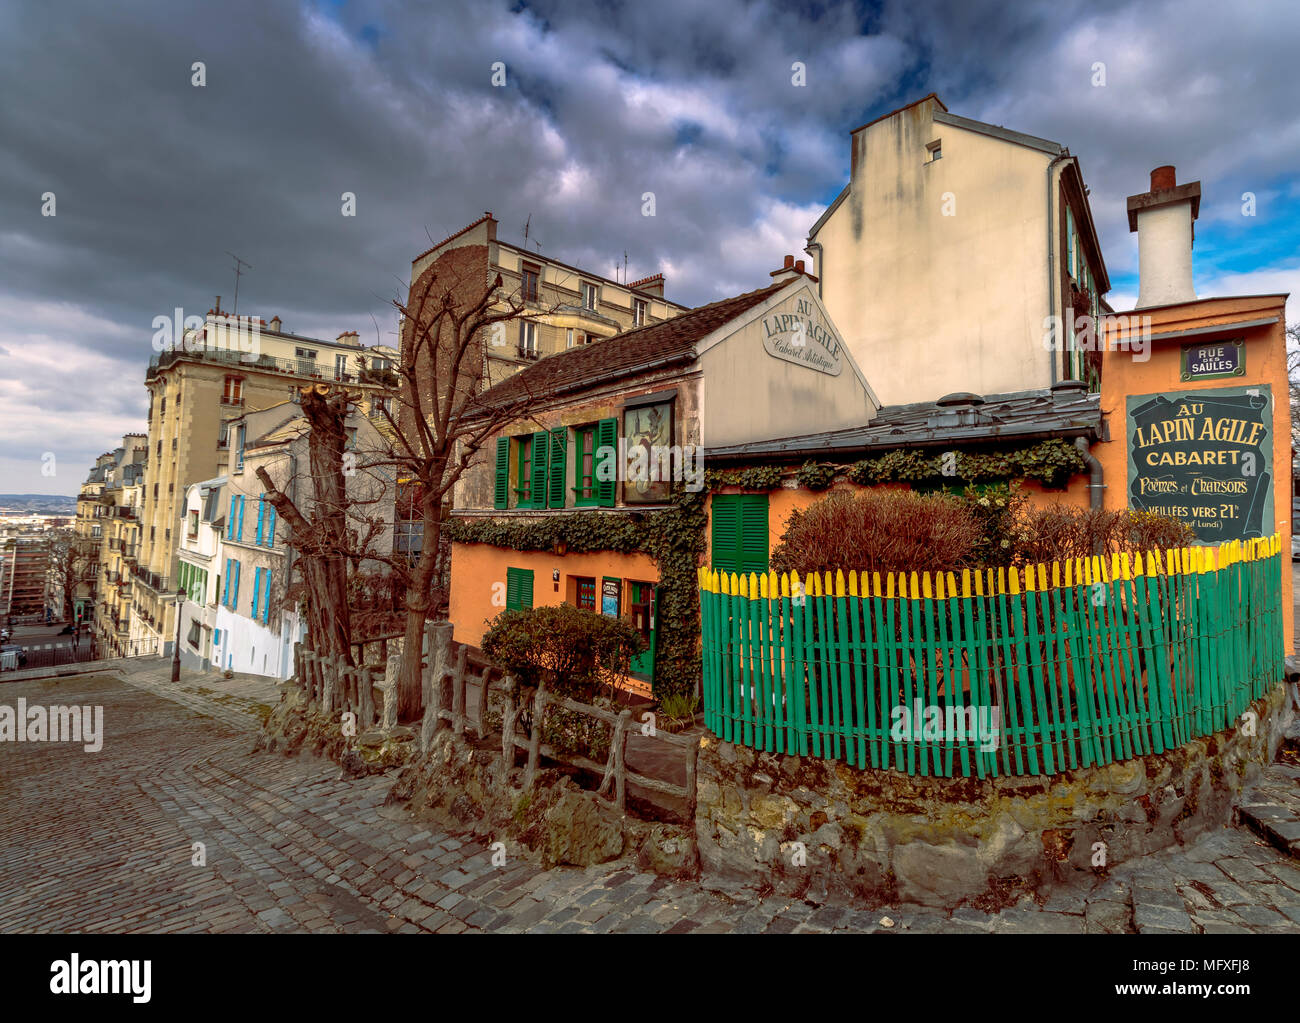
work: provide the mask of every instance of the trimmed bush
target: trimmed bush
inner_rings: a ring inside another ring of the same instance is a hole
[[[972,564],[984,532],[980,521],[961,500],[942,494],[921,495],[910,491],[880,489],[851,494],[844,492],[832,493],[804,510],[793,512],[770,562],[777,572],[796,571],[802,576],[810,572],[843,569],[878,571],[948,571]]]
[[[1146,512],[1126,510],[1097,510],[1056,505],[1029,511],[1023,518],[1017,539],[1018,561],[1033,563],[1153,549],[1177,548],[1189,545],[1194,539],[1194,532],[1180,521]]]

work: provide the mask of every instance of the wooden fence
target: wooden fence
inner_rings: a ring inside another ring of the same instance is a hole
[[[617,712],[567,699],[540,686],[529,694],[532,712],[529,729],[519,731],[526,706],[515,706],[514,686],[492,665],[469,665],[469,648],[463,645],[452,655],[452,627],[446,623],[426,624],[421,655],[423,717],[420,728],[421,750],[427,750],[436,732],[448,727],[459,737],[472,730],[481,741],[491,739],[495,733],[488,723],[489,697],[494,691],[501,694],[503,706],[499,747],[504,765],[514,767],[517,748],[527,750],[524,787],[531,788],[542,756],[602,775],[597,794],[608,799],[619,813],[625,812],[627,783],[685,800],[687,819],[694,819],[698,741],[656,729],[655,738],[680,749],[687,769],[684,787],[632,771],[626,766],[626,743],[633,724],[630,708]],[[391,652],[390,642],[401,637],[395,634],[352,645],[356,662],[382,657],[385,668],[381,682],[369,665],[349,669],[340,658],[318,655],[307,643],[296,644],[296,681],[309,700],[329,714],[354,713],[361,729],[377,723],[373,687],[380,687],[379,724],[390,729],[397,724],[397,682],[401,674],[403,652]],[[555,706],[605,722],[612,730],[609,754],[604,765],[573,753],[559,752],[541,741],[546,714]],[[477,716],[469,717],[468,688],[478,689]]]
[[[844,760],[856,768],[889,768],[927,776],[1046,775],[1167,750],[1232,726],[1248,705],[1284,676],[1280,541],[1277,535],[1263,540],[1035,565],[1023,568],[927,574],[849,573],[739,577],[705,569],[700,571],[705,724],[722,739],[762,750]]]

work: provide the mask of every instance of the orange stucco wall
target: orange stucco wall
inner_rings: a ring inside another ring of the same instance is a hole
[[[570,592],[571,578],[596,578],[598,607],[601,583],[605,577],[622,579],[621,611],[626,617],[628,606],[628,581],[659,583],[659,571],[654,561],[645,554],[592,553],[559,555],[551,552],[524,552],[502,549],[483,544],[453,543],[451,553],[451,590],[449,600],[449,616],[454,628],[453,639],[478,647],[491,620],[503,610],[508,566],[534,572],[533,607],[565,604]],[[554,582],[552,576],[557,569],[560,574],[559,583]],[[640,689],[645,687],[633,681],[629,688]]]
[[[1124,508],[1128,503],[1127,396],[1268,384],[1271,389],[1274,408],[1272,464],[1274,509],[1273,529],[1282,535],[1282,592],[1286,650],[1294,653],[1292,574],[1289,561],[1292,502],[1292,462],[1289,391],[1285,340],[1285,295],[1273,295],[1205,300],[1139,310],[1136,315],[1151,316],[1149,331],[1155,334],[1224,325],[1225,333],[1150,341],[1148,359],[1141,361],[1120,344],[1129,332],[1114,320],[1108,322],[1107,345],[1103,358],[1102,407],[1110,416],[1111,440],[1092,448],[1104,468],[1106,486],[1104,504],[1108,508]],[[1181,344],[1188,341],[1207,342],[1238,337],[1244,338],[1245,376],[1201,381],[1181,381]],[[1250,328],[1233,327],[1232,323],[1276,317],[1276,323]]]
[[[842,481],[825,491],[812,491],[805,489],[783,489],[769,492],[769,552],[779,544],[792,512],[806,508],[829,493],[841,490],[856,492],[866,488]],[[1035,507],[1059,503],[1071,506],[1087,507],[1089,499],[1088,475],[1072,477],[1067,490],[1047,490],[1034,481],[1022,481],[1021,486],[1028,496],[1030,504]],[[705,564],[711,564],[711,528],[708,532],[706,559]],[[904,484],[881,484],[879,489],[910,489]],[[738,488],[721,492],[742,492]]]

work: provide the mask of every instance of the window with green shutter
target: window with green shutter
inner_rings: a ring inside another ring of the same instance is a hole
[[[531,478],[532,482],[530,508],[545,508],[547,504],[547,474],[549,447],[548,449],[549,432],[540,431],[532,435],[531,454],[532,467]]]
[[[597,424],[592,424],[576,428],[574,432],[574,485],[575,505],[581,507],[597,504],[595,466]]]
[[[550,444],[547,483],[547,507],[561,509],[565,507],[565,498],[567,435],[567,428],[561,427],[550,431]]]
[[[532,435],[515,438],[514,442],[517,450],[516,501],[517,507],[531,507],[532,501],[532,460],[531,456],[532,448]]]
[[[495,470],[494,509],[508,509],[509,437],[502,437],[497,439]]]
[[[507,586],[506,605],[507,609],[531,608],[533,604],[533,571],[507,567]]]
[[[711,502],[712,565],[719,570],[738,573],[765,572],[769,569],[768,495],[747,495],[713,495]]]
[[[615,505],[617,461],[618,419],[612,418],[599,421],[596,425],[596,504],[603,507],[611,507]]]

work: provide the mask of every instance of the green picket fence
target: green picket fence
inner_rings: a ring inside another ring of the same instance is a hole
[[[890,768],[924,776],[1047,775],[1164,751],[1233,726],[1247,706],[1283,677],[1280,538],[1276,537],[1205,547],[1075,560],[993,571],[925,574],[836,573],[738,576],[702,568],[700,575],[705,725],[722,739],[766,751],[841,760],[857,768]]]

